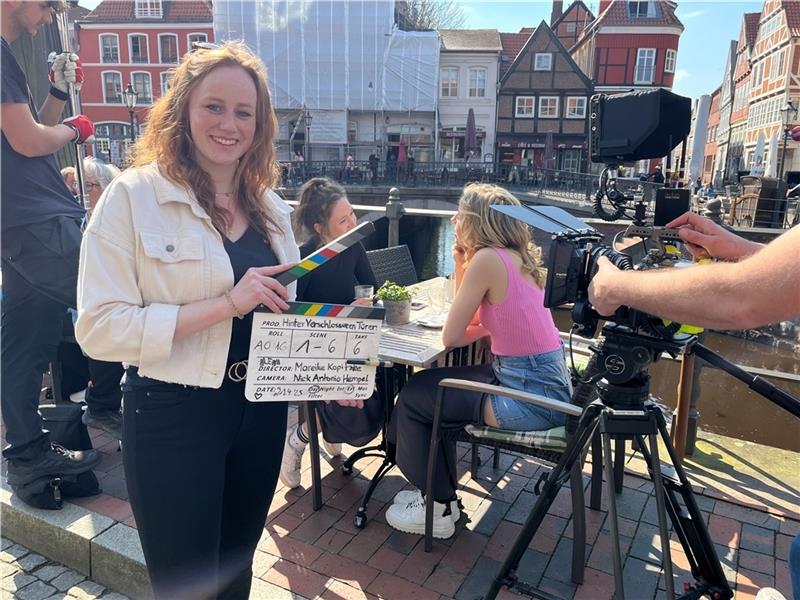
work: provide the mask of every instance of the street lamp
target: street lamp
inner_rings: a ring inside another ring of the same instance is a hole
[[[135,142],[134,113],[136,107],[138,96],[138,92],[133,88],[132,83],[129,83],[123,94],[125,104],[128,110],[130,118],[130,136],[131,142]]]
[[[305,125],[305,143],[306,147],[305,164],[311,163],[310,129],[311,130],[312,115],[309,110],[304,110],[303,117]]]
[[[784,128],[783,145],[778,174],[778,179],[782,181],[784,174],[786,151],[791,130],[790,120],[797,117],[798,110],[791,101],[787,101],[786,105],[779,110],[783,115],[783,130]]]

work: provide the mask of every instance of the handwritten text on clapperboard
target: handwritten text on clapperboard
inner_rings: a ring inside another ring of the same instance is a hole
[[[365,318],[312,316],[299,314],[254,312],[245,395],[250,401],[283,401],[365,399],[372,395],[375,383],[375,367],[356,364],[348,364],[348,360],[377,358],[381,319]]]

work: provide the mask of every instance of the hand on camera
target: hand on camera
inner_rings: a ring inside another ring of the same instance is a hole
[[[95,132],[93,123],[89,118],[81,114],[64,120],[62,123],[70,128],[75,132],[75,136],[72,141],[77,144],[86,143],[93,143]]]
[[[599,315],[604,316],[612,316],[621,305],[610,297],[615,287],[613,281],[615,275],[621,271],[606,257],[602,256],[597,261],[597,270],[590,283],[588,290],[589,298],[590,302]]]
[[[286,287],[272,277],[294,266],[293,264],[282,264],[268,267],[253,267],[247,270],[245,274],[230,292],[230,297],[237,311],[243,315],[250,313],[256,307],[261,304],[276,313],[280,313],[288,308],[287,300],[289,296]]]
[[[686,245],[687,249],[695,259],[714,258],[721,260],[735,261],[746,257],[760,249],[762,245],[742,238],[710,220],[695,213],[687,212],[666,225],[670,228],[679,228],[679,235]]]
[[[52,61],[49,73],[49,79],[53,87],[64,93],[69,93],[69,85],[73,84],[76,92],[80,91],[84,78],[83,70],[77,54],[65,52],[60,54],[51,53],[49,57]]]

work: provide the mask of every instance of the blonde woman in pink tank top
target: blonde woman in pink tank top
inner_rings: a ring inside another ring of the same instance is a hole
[[[559,334],[549,310],[543,306],[544,273],[540,261],[540,249],[533,244],[530,231],[526,225],[490,207],[494,205],[520,205],[519,201],[503,188],[485,184],[473,184],[464,188],[454,220],[456,241],[453,251],[456,267],[456,295],[443,330],[443,343],[450,348],[462,346],[489,335],[495,359],[491,365],[429,369],[415,374],[400,392],[390,428],[390,438],[397,444],[396,461],[406,478],[420,490],[425,486],[435,398],[439,381],[450,377],[489,382],[567,402],[571,399],[572,389]],[[442,429],[459,429],[468,424],[485,425],[519,431],[550,429],[564,424],[563,414],[504,397],[450,389],[445,391],[441,417]],[[434,489],[434,537],[445,538],[451,537],[460,514],[456,496],[455,442],[446,440],[439,444]],[[396,529],[411,533],[424,534],[424,501],[420,492],[401,491],[386,514],[387,522]]]

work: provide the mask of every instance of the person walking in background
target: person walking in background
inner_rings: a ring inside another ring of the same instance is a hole
[[[94,359],[125,362],[123,437],[123,461],[131,504],[156,599],[248,598],[252,575],[252,561],[277,483],[286,426],[286,402],[248,402],[244,397],[245,382],[238,376],[248,356],[253,309],[261,304],[279,314],[294,297],[295,284],[284,287],[274,277],[300,260],[291,225],[291,208],[270,189],[279,183],[274,143],[278,131],[263,63],[241,42],[228,42],[220,46],[209,44],[186,55],[176,70],[172,86],[150,109],[147,129],[134,147],[134,164],[107,188],[88,226],[81,251],[76,336],[83,349]]]
[[[313,178],[300,189],[298,205],[294,217],[296,235],[308,239],[300,248],[301,257],[306,257],[324,245],[354,228],[358,222],[347,198],[344,188],[327,178]],[[377,285],[363,245],[359,242],[346,249],[334,259],[322,265],[298,281],[297,298],[302,301],[338,304],[372,305],[371,299],[353,299],[355,285]],[[361,447],[374,438],[380,430],[384,420],[384,402],[374,393],[367,401],[344,400],[330,403],[318,403],[318,430],[322,433],[324,449],[332,457],[340,455],[342,442]],[[307,427],[303,423],[292,426],[287,432],[280,477],[281,482],[289,488],[299,487],[301,461],[309,440]]]
[[[36,111],[25,74],[13,55],[9,44],[24,35],[36,35],[38,28],[52,23],[55,7],[66,10],[66,3],[9,1],[0,2],[2,37],[2,111],[0,121],[2,129],[2,275],[2,391],[2,413],[8,445],[2,452],[8,463],[8,483],[25,484],[43,476],[79,474],[97,465],[101,458],[94,450],[72,451],[51,443],[49,433],[43,430],[38,407],[43,374],[50,362],[55,359],[68,307],[74,307],[83,210],[62,178],[53,153],[67,145],[91,140],[94,133],[92,122],[82,114],[59,122],[71,84],[79,89],[83,76],[76,55],[67,53],[56,56],[50,71],[51,86],[47,99]]]
[[[375,186],[378,176],[378,172],[380,160],[380,152],[381,151],[377,150],[369,155],[368,160],[369,167],[371,174],[371,185]]]
[[[467,345],[486,335],[491,336],[492,365],[435,368],[418,372],[401,389],[389,431],[390,440],[397,444],[397,465],[417,490],[399,492],[386,513],[387,524],[400,531],[423,535],[425,523],[425,502],[420,490],[426,486],[428,455],[438,384],[443,378],[458,378],[493,383],[567,402],[571,401],[572,387],[559,334],[549,310],[543,305],[545,274],[540,261],[540,249],[533,244],[529,228],[518,220],[491,209],[492,205],[520,205],[519,201],[505,189],[487,184],[471,184],[464,188],[454,220],[456,242],[453,248],[457,291],[442,332],[443,345],[451,348]],[[564,424],[564,414],[505,397],[447,389],[442,403],[441,428],[457,430],[468,424],[522,431],[550,429]],[[460,515],[456,495],[455,441],[445,439],[440,443],[435,467],[433,537],[451,538]]]

